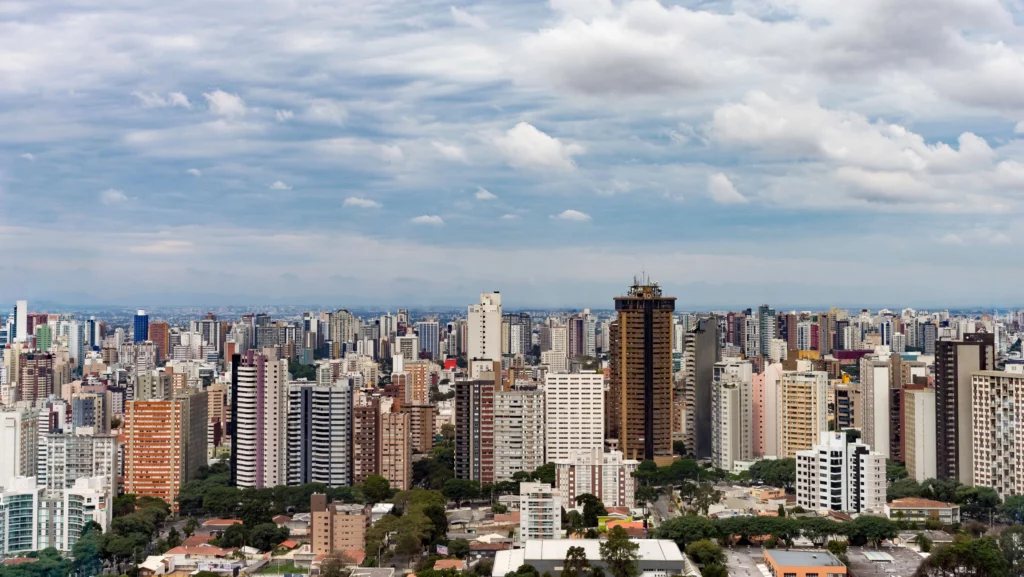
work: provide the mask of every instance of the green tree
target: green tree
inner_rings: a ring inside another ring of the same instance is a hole
[[[658,489],[656,487],[648,485],[641,485],[636,487],[635,492],[635,500],[637,504],[645,507],[656,502],[660,496]]]
[[[388,480],[384,477],[380,475],[368,475],[361,487],[363,494],[370,503],[378,503],[383,502],[392,497],[391,487]]]
[[[922,533],[920,533],[915,536],[914,540],[915,542],[923,553],[929,553],[932,549],[933,545],[933,541],[927,536]]]
[[[395,547],[395,554],[406,557],[411,557],[418,554],[421,550],[421,540],[416,537],[414,533],[407,532],[399,535]]]
[[[249,533],[249,545],[250,545],[261,551],[270,551],[277,545],[288,538],[288,532],[287,528],[279,528],[275,523],[265,523],[253,527]]]
[[[455,539],[448,543],[448,547],[449,555],[457,558],[464,559],[471,553],[470,544],[468,540],[459,538],[461,539]]]
[[[729,577],[728,569],[724,566],[719,564],[712,564],[714,565],[709,565],[703,568],[701,572],[703,577]]]
[[[346,567],[347,560],[341,554],[333,554],[321,561],[320,568],[320,577],[346,577],[351,573]]]
[[[799,520],[799,526],[802,534],[816,546],[820,547],[826,544],[832,536],[841,534],[842,530],[840,524],[830,519],[822,517],[810,517]]]
[[[713,565],[719,565],[725,563],[726,558],[722,548],[712,541],[708,539],[703,539],[690,544],[685,550],[687,555],[691,558],[698,564],[702,566]]]
[[[491,506],[491,511],[496,514],[504,514],[508,512],[508,508],[505,504],[497,503]]]
[[[462,479],[449,479],[444,485],[442,492],[445,497],[458,504],[470,500],[477,498],[479,496],[480,486],[477,481]]]
[[[586,577],[591,568],[590,564],[585,551],[582,547],[573,546],[568,548],[564,562],[561,577]]]
[[[998,514],[1009,523],[1016,524],[1024,523],[1024,496],[1020,495],[1007,496],[998,509]]]
[[[584,493],[577,496],[575,500],[577,506],[582,506],[582,514],[585,527],[597,527],[599,524],[599,518],[608,514],[601,500],[589,493]]]
[[[886,498],[888,502],[898,499],[913,497],[920,497],[923,491],[922,486],[913,479],[905,478],[896,481],[890,484],[887,489]]]
[[[882,541],[898,537],[898,529],[896,523],[884,517],[862,515],[848,523],[844,524],[844,528],[851,544],[856,545],[864,545],[869,543],[880,548]]]
[[[607,540],[600,542],[600,555],[612,577],[636,577],[639,573],[637,562],[640,557],[638,552],[639,544],[631,540],[623,527],[617,525],[609,532]]]
[[[907,469],[903,463],[887,463],[886,468],[886,478],[888,483],[891,484],[908,477]]]
[[[667,520],[655,529],[652,536],[659,539],[672,539],[681,550],[685,551],[689,544],[705,539],[717,537],[719,533],[714,522],[704,517],[698,516],[683,516]]]
[[[195,531],[200,525],[198,521],[195,517],[189,517],[185,524],[183,532],[186,537],[191,537],[195,532]]]
[[[167,534],[166,541],[167,547],[170,549],[177,547],[182,543],[181,535],[175,527],[171,527]]]
[[[915,575],[921,577],[1008,577],[1010,566],[994,539],[990,538],[973,539],[961,536],[952,543],[935,551],[920,565]]]
[[[571,510],[566,515],[566,521],[563,526],[566,530],[569,537],[574,535],[583,536],[587,528],[583,515],[578,510]]]
[[[999,545],[1001,549],[1013,576],[1016,577],[1024,575],[1024,527],[1018,526],[1004,529],[999,538]]]
[[[848,545],[846,542],[835,540],[830,540],[827,544],[827,550],[837,556],[846,555],[848,550]]]
[[[721,501],[723,495],[721,491],[715,489],[713,485],[709,483],[704,483],[697,486],[693,492],[690,502],[699,513],[706,516],[711,506]]]
[[[555,484],[556,467],[554,463],[548,463],[539,467],[531,474],[531,478],[534,482],[545,483],[552,485]]]
[[[777,516],[781,518],[785,518],[786,516],[786,510],[784,505],[780,504],[777,511]]]

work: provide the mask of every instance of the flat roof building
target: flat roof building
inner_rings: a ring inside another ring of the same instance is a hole
[[[765,563],[770,574],[774,577],[833,577],[844,576],[848,574],[846,566],[828,551],[794,551],[767,549],[764,552]]]
[[[546,572],[555,575],[560,575],[569,547],[582,547],[590,564],[606,569],[600,554],[600,545],[602,541],[598,539],[572,539],[538,540],[526,540],[524,548],[497,552],[492,570],[492,577],[502,577],[510,572],[515,572],[521,565],[526,564],[533,566],[542,574]],[[641,575],[648,574],[674,575],[685,574],[686,559],[673,540],[641,539],[632,541],[639,545],[637,566]],[[845,568],[841,574],[845,575]]]

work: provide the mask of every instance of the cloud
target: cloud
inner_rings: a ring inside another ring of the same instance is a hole
[[[281,191],[292,190],[292,186],[285,183],[279,180],[269,185],[269,188],[273,190],[277,190]]]
[[[443,225],[444,223],[443,219],[439,216],[435,215],[422,215],[410,219],[410,222],[414,224],[420,224],[436,226]]]
[[[1024,121],[1023,121],[1016,123],[1015,129],[1015,133],[1020,134],[1024,134]]]
[[[632,188],[631,184],[627,181],[616,179],[612,179],[608,185],[597,189],[597,193],[602,196],[613,196],[619,194],[629,193]]]
[[[286,122],[294,117],[294,112],[290,110],[284,109],[280,109],[275,111],[275,117],[278,122]]]
[[[478,16],[469,13],[451,5],[450,10],[451,16],[456,23],[471,27],[480,30],[487,30],[489,27],[485,20]]]
[[[114,205],[123,203],[129,200],[125,193],[121,190],[110,188],[99,193],[99,201],[105,205]]]
[[[178,254],[190,251],[193,246],[192,242],[181,240],[163,240],[152,243],[137,245],[129,247],[129,253],[146,254],[169,255]]]
[[[584,147],[577,144],[565,144],[557,138],[552,137],[526,122],[521,122],[501,136],[494,139],[495,144],[511,166],[568,171],[576,170],[573,156],[584,153]]]
[[[500,219],[508,221],[509,220],[516,220],[520,218],[518,215],[509,213],[501,216]]]
[[[401,163],[404,159],[404,154],[402,148],[398,145],[380,145],[380,152],[381,156],[385,162],[393,164]]]
[[[952,233],[948,233],[936,240],[939,244],[962,246],[966,244],[962,237]]]
[[[498,198],[497,195],[493,194],[488,190],[482,187],[478,187],[478,189],[474,196],[478,200],[494,200]]]
[[[578,222],[585,222],[593,220],[588,214],[572,209],[568,209],[557,215],[550,215],[550,218],[560,220]]]
[[[204,93],[204,96],[207,101],[210,112],[225,117],[239,117],[246,115],[246,108],[244,100],[236,94],[231,94],[218,89],[208,93]]]
[[[708,192],[714,202],[721,204],[740,204],[749,203],[748,199],[738,192],[728,177],[723,173],[720,172],[709,175],[707,186]]]
[[[465,151],[457,145],[434,141],[432,144],[435,149],[448,160],[467,162],[467,157]]]
[[[35,160],[35,155],[31,153],[24,153],[20,155],[19,156],[19,157],[30,162],[34,162]]]
[[[382,205],[378,202],[370,199],[359,197],[349,197],[344,201],[343,205],[347,207],[349,206],[361,208],[380,208]]]
[[[316,123],[329,124],[339,126],[344,124],[348,115],[347,110],[340,104],[334,101],[326,99],[318,99],[310,103],[306,114],[307,118]]]
[[[193,176],[197,177],[201,177],[202,175],[201,171],[195,168],[191,168],[187,170],[186,169],[186,173]]]
[[[135,91],[130,93],[137,98],[144,108],[154,108],[177,107],[191,109],[192,105],[186,95],[180,92],[172,92],[164,96],[152,92],[147,93]]]

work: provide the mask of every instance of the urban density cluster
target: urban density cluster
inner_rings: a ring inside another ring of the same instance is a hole
[[[609,310],[507,312],[498,291],[484,294],[462,311],[359,315],[348,310],[158,318],[139,309],[133,317],[33,311],[25,300],[0,320],[0,571],[53,561],[39,552],[54,549],[80,575],[272,572],[335,575],[335,560],[353,575],[384,577],[402,571],[475,573],[483,576],[580,574],[581,567],[614,575],[868,575],[879,563],[897,567],[909,552],[914,569],[943,535],[958,531],[968,515],[991,524],[1020,522],[1024,472],[1017,431],[1024,430],[1024,312],[951,314],[948,310],[781,311],[766,305],[735,312],[682,312],[657,283],[637,278]],[[724,553],[719,547],[739,542],[760,545],[756,554]],[[863,573],[848,548],[873,543]]]

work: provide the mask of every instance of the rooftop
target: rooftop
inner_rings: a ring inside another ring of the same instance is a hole
[[[888,504],[890,509],[894,508],[935,509],[942,509],[955,507],[959,507],[959,505],[921,498],[907,497],[909,498],[897,499]]]
[[[843,564],[828,551],[819,550],[815,551],[800,551],[778,550],[773,549],[764,551],[766,557],[770,557],[779,565],[793,567],[811,567],[834,566],[840,566]]]

